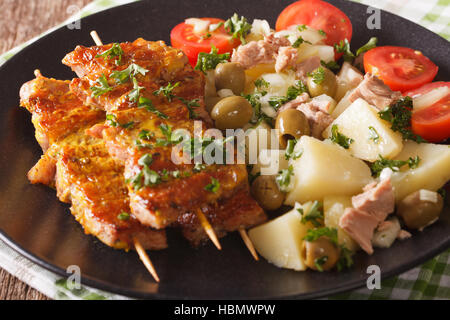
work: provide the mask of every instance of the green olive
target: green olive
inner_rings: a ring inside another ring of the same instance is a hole
[[[276,119],[275,128],[279,130],[279,143],[281,148],[285,149],[287,145],[287,141],[293,139],[299,139],[301,136],[310,134],[310,128],[308,120],[304,114],[304,113],[296,109],[288,109],[279,113]]]
[[[429,192],[431,191],[420,190],[411,194],[406,197],[400,202],[397,210],[397,214],[402,217],[407,227],[411,229],[422,229],[428,225],[434,222],[439,216],[443,209],[443,199],[441,195],[434,192],[436,201],[432,201],[427,199],[422,199],[420,193],[423,192]]]
[[[301,256],[306,265],[311,269],[316,270],[324,271],[332,269],[336,264],[339,259],[340,255],[340,251],[338,247],[334,244],[326,237],[321,237],[314,241],[310,242],[305,240],[302,244],[301,252]]]
[[[211,112],[211,116],[215,123],[216,128],[224,130],[225,129],[234,129],[241,128],[251,120],[253,113],[253,109],[250,103],[244,98],[240,96],[231,96],[222,99],[215,105]]]
[[[244,91],[246,78],[245,75],[245,70],[239,64],[235,63],[221,63],[216,66],[215,72],[215,83],[217,91],[223,89],[228,89],[232,90],[235,95],[240,95]]]
[[[285,198],[285,194],[279,190],[278,186],[273,176],[264,175],[256,178],[253,182],[251,186],[251,194],[264,210],[275,210],[281,207],[283,203]]]
[[[205,99],[205,106],[208,113],[212,113],[211,112],[214,107],[219,101],[223,99],[222,97],[216,96],[206,96]]]
[[[316,77],[309,75],[307,79],[307,85],[309,92],[312,97],[321,96],[319,95],[325,94],[333,98],[337,89],[337,84],[336,77],[334,73],[328,69],[323,67],[319,67],[311,73],[311,74],[320,76]],[[320,79],[323,70],[323,80]]]

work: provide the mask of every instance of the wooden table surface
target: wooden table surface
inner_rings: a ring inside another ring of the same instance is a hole
[[[75,5],[81,8],[92,0],[0,0],[0,54],[34,37],[64,21],[71,15],[68,11],[68,6]],[[0,300],[22,299],[39,300],[47,300],[48,298],[19,280],[0,268]]]

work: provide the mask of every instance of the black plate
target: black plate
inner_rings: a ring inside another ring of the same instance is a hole
[[[171,234],[169,239],[170,249],[150,254],[162,280],[159,286],[155,283],[135,254],[118,251],[106,247],[93,237],[84,235],[82,229],[69,213],[68,207],[58,201],[53,190],[44,186],[32,186],[27,182],[26,173],[40,157],[41,152],[34,138],[34,132],[28,112],[18,108],[18,90],[23,83],[33,78],[33,70],[39,68],[44,75],[61,79],[70,79],[75,75],[60,63],[61,59],[78,44],[93,45],[88,31],[97,30],[105,43],[127,41],[142,37],[151,40],[168,39],[170,28],[187,17],[197,16],[215,16],[226,18],[236,12],[249,18],[265,18],[274,26],[277,15],[292,1],[255,0],[199,1],[150,0],[114,8],[89,17],[82,20],[81,30],[60,29],[34,43],[15,56],[0,69],[0,95],[2,99],[0,110],[0,237],[20,253],[43,267],[64,276],[68,265],[79,265],[82,271],[84,284],[113,292],[140,298],[295,298],[310,298],[319,297],[363,286],[367,278],[366,267],[375,263],[381,267],[383,277],[391,276],[412,268],[450,247],[450,210],[448,206],[438,222],[408,241],[398,242],[389,250],[377,250],[373,256],[359,254],[356,258],[356,265],[351,271],[339,273],[296,272],[277,268],[264,261],[254,261],[237,234],[232,234],[222,240],[223,251],[219,252],[212,245],[196,250],[192,249],[177,235]],[[448,41],[407,20],[385,12],[381,16],[381,30],[366,30],[366,6],[341,0],[329,1],[342,9],[351,19],[354,27],[353,48],[357,48],[368,40],[369,36],[378,36],[381,45],[396,45],[412,47],[421,50],[440,67],[437,80],[449,80],[450,66],[448,59],[450,48]]]

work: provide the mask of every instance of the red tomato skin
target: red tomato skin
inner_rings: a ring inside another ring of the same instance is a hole
[[[404,47],[388,46],[382,46],[371,49],[364,54],[364,68],[366,72],[374,74],[384,81],[393,91],[409,91],[420,87],[423,85],[432,81],[438,72],[438,67],[428,58],[419,51]],[[409,71],[415,71],[416,66],[420,73],[413,75],[406,74]],[[397,58],[398,54],[401,57]],[[408,68],[411,70],[404,70]]]
[[[277,20],[276,25],[276,31],[284,30],[285,29],[292,25],[304,24],[318,30],[321,29],[328,35],[325,40],[325,44],[333,46],[341,41],[347,39],[350,43],[352,36],[353,28],[350,20],[346,14],[336,7],[322,0],[301,0],[291,4],[282,11]],[[343,55],[341,54],[336,54],[336,59]]]
[[[171,45],[175,48],[181,49],[187,56],[192,66],[196,65],[199,52],[203,52],[210,53],[213,44],[217,48],[219,54],[230,52],[241,43],[236,39],[232,39],[230,35],[225,30],[223,26],[213,33],[211,37],[207,39],[200,39],[200,37],[192,33],[193,27],[183,22],[173,28],[171,32]],[[209,20],[213,25],[224,21],[223,19],[206,17],[200,19]],[[192,39],[186,39],[186,36],[192,36]]]
[[[450,88],[450,82],[438,81],[439,82],[434,82],[428,83],[419,88],[405,92],[404,91],[403,96],[415,97],[416,96],[425,94],[432,90],[437,88],[446,86]]]
[[[447,96],[430,106],[415,112],[413,112],[411,123],[412,129],[414,133],[419,135],[430,142],[440,142],[449,138],[450,138],[450,95]],[[428,83],[417,89],[409,91],[404,93],[405,96],[413,97],[425,94],[434,89],[445,86],[450,87],[450,82],[439,82]]]

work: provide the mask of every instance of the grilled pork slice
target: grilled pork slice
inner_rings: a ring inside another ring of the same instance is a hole
[[[86,104],[104,108],[108,113],[108,122],[90,130],[92,134],[100,136],[104,139],[111,155],[124,162],[132,212],[142,223],[155,228],[162,228],[185,221],[192,221],[188,228],[193,229],[192,225],[196,225],[197,232],[206,237],[195,217],[198,210],[202,210],[209,220],[213,222],[220,209],[239,192],[247,204],[242,210],[238,205],[235,209],[222,214],[222,220],[239,220],[235,227],[249,227],[266,219],[264,212],[249,195],[246,169],[244,165],[218,165],[196,166],[192,163],[180,164],[173,161],[180,155],[172,149],[191,143],[189,139],[181,143],[175,133],[177,129],[184,129],[194,138],[194,131],[201,134],[209,127],[208,121],[199,121],[196,129],[194,119],[208,120],[203,102],[204,78],[202,74],[193,70],[186,57],[181,51],[168,47],[162,42],[149,42],[138,38],[134,43],[120,43],[121,55],[108,56],[104,54],[120,45],[111,45],[90,48],[78,47],[64,58],[63,62],[71,67],[82,78],[72,80],[71,88]],[[223,227],[224,223],[215,227],[219,230],[233,231]],[[99,87],[108,88],[99,94]],[[197,236],[192,238],[194,244],[198,243]],[[245,211],[251,207],[252,211]],[[191,218],[179,219],[187,216]]]
[[[33,114],[33,122],[36,128],[37,136],[42,137],[46,142],[45,153],[39,161],[30,171],[28,176],[32,183],[42,183],[48,185],[56,185],[58,196],[62,202],[72,202],[71,210],[76,219],[84,228],[85,232],[97,236],[101,241],[110,246],[119,249],[128,249],[133,246],[133,238],[137,238],[146,249],[162,249],[167,247],[165,233],[142,226],[130,212],[127,189],[123,176],[123,165],[118,161],[110,157],[103,140],[85,134],[85,129],[96,123],[104,120],[105,115],[103,111],[84,106],[69,90],[69,82],[39,77],[23,85],[21,92],[21,104]]]

